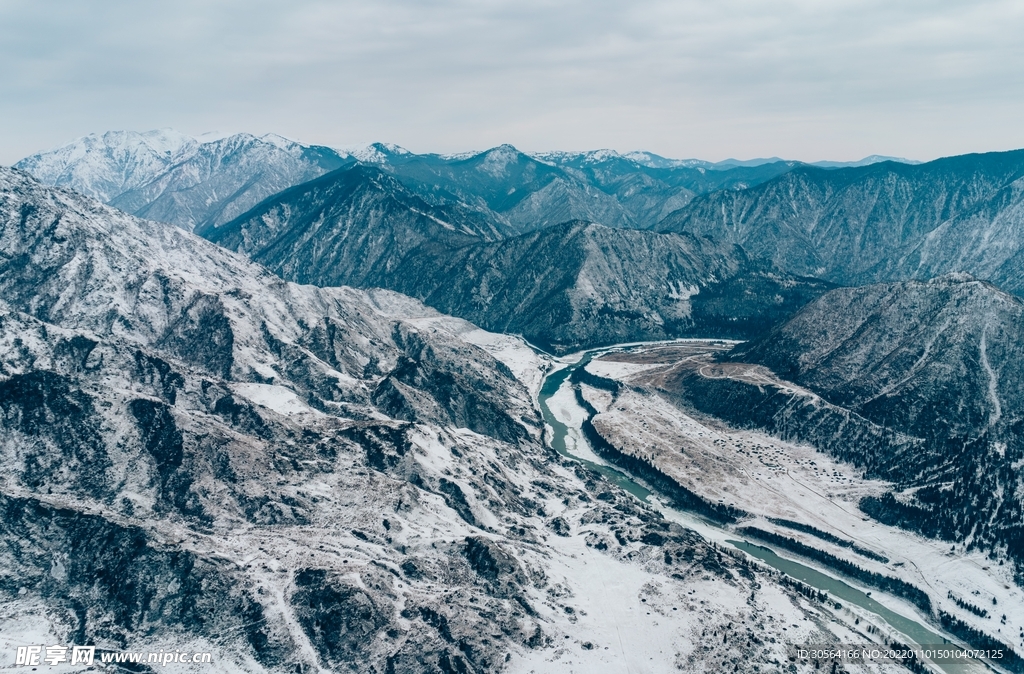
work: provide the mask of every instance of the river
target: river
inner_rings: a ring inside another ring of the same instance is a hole
[[[906,643],[919,646],[949,643],[946,639],[915,620],[890,609],[874,599],[866,593],[832,576],[790,559],[779,556],[771,548],[737,539],[736,532],[701,518],[698,529],[709,529],[726,536],[725,542],[766,564],[804,583],[845,602],[856,605],[877,617],[903,636]],[[620,470],[579,457],[568,451],[566,441],[570,428],[556,416],[549,406],[549,401],[564,384],[573,371],[588,364],[593,358],[606,353],[645,346],[641,344],[630,344],[588,351],[577,362],[549,373],[541,386],[538,401],[543,420],[552,428],[551,446],[558,453],[579,462],[600,473],[607,479],[642,501],[656,505],[668,519],[680,520],[678,512],[661,506],[657,499],[651,500],[653,492]],[[939,664],[940,668],[953,674],[990,669],[979,664],[973,665]],[[685,518],[682,523],[691,524],[692,520]]]

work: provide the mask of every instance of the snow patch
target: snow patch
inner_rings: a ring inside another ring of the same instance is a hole
[[[233,390],[240,395],[261,406],[265,407],[285,416],[304,414],[323,415],[322,413],[302,402],[294,392],[282,386],[267,384],[241,383],[232,385]]]

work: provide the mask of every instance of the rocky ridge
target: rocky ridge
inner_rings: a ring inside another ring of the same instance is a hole
[[[379,279],[381,284],[418,298],[443,312],[461,316],[494,331],[522,334],[531,342],[558,353],[604,344],[692,336],[745,337],[765,330],[832,286],[814,279],[795,279],[749,259],[739,247],[723,246],[707,238],[607,228],[597,224],[577,221],[494,243],[467,246],[444,253],[428,248],[411,254],[399,274]]]
[[[14,167],[27,171],[45,184],[71,188],[134,215],[179,226],[191,230],[202,225],[223,224],[273,194],[354,162],[349,154],[318,146],[309,146],[272,134],[259,137],[247,134],[195,139],[167,129],[142,133],[115,131],[87,136],[51,151],[37,154],[19,161]]]
[[[927,278],[951,272],[966,272],[1020,294],[1021,179],[1024,174],[1024,150],[955,156],[917,165],[883,162],[861,167],[830,169],[802,166],[759,185],[741,190],[726,190],[700,196],[656,225],[658,230],[701,234],[742,245],[752,255],[765,257],[791,273],[815,276],[845,285]]]

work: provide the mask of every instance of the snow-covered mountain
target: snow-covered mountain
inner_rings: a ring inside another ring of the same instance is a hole
[[[534,152],[530,156],[555,165],[563,165],[587,163],[601,163],[618,159],[625,159],[645,167],[657,169],[694,168],[709,170],[726,170],[736,168],[752,168],[779,163],[794,165],[807,162],[787,160],[777,157],[752,159],[748,160],[728,159],[716,162],[697,159],[671,159],[646,151],[634,151],[622,154],[613,150],[603,149],[599,150],[578,152],[564,151]],[[809,162],[810,165],[829,168],[863,166],[886,161],[891,161],[909,164],[916,164],[921,162],[899,157],[879,155],[870,155],[859,160],[851,161],[823,161]]]
[[[354,162],[374,165],[393,174],[406,187],[437,206],[460,201],[476,210],[496,228],[520,233],[577,218],[618,227],[650,227],[696,195],[715,189],[749,187],[791,169],[796,163],[780,162],[748,168],[712,164],[695,160],[668,160],[649,153],[620,154],[607,150],[584,153],[545,153],[529,156],[506,144],[486,151],[450,155],[416,154],[391,143],[373,143],[338,149],[304,145],[272,134],[256,137],[246,134],[212,135],[195,139],[169,129],[142,133],[113,132],[81,138],[62,147],[25,158],[16,165],[47,184],[71,188],[135,215],[191,229],[222,225],[273,194]]]
[[[190,230],[200,225],[224,223],[275,193],[355,161],[345,153],[319,146],[307,146],[273,134],[258,137],[243,134],[195,139],[168,129],[142,133],[117,131],[83,137],[59,148],[23,159],[15,165],[46,184],[71,188],[132,214],[158,221],[171,223]]]
[[[404,148],[392,143],[375,142],[341,148],[341,151],[359,161],[364,163],[375,164],[386,164],[396,159],[412,155],[412,153]]]
[[[19,171],[0,167],[0,510],[0,630],[7,644],[94,644],[102,651],[211,651],[217,672],[359,671],[400,673],[588,670],[648,667],[654,656],[665,667],[716,672],[739,661],[764,671],[786,661],[785,633],[849,638],[826,618],[824,598],[707,542],[619,490],[582,465],[561,459],[541,442],[542,426],[533,398],[548,365],[517,339],[491,334],[392,292],[298,286],[181,229],[136,219],[68,190],[45,187]]]
[[[82,137],[53,150],[36,154],[19,161],[15,166],[28,172],[45,184],[71,188],[85,195],[106,203],[126,192],[141,187],[196,152],[199,141],[169,128],[140,133],[131,131],[114,131]]]
[[[829,169],[802,166],[749,189],[720,191],[699,196],[658,224],[658,230],[695,233],[737,243],[754,255],[767,257],[786,271],[853,285],[880,281],[927,278],[951,272],[966,272],[1017,293],[1024,292],[1024,245],[1022,209],[1024,169],[1024,150],[957,156],[914,165],[888,161],[861,167]]]

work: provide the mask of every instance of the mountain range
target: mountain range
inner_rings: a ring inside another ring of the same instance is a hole
[[[875,157],[848,166],[767,160],[707,162],[612,151],[524,153],[509,145],[461,155],[420,155],[382,142],[345,151],[244,134],[199,138],[165,131],[91,136],[0,170],[0,501],[5,543],[0,555],[1,624],[27,624],[41,638],[141,649],[179,639],[219,653],[227,671],[340,670],[358,663],[375,672],[472,672],[580,657],[593,669],[621,623],[642,639],[651,608],[685,648],[674,654],[676,668],[725,671],[734,625],[744,623],[744,657],[766,670],[779,663],[784,628],[762,617],[767,605],[811,619],[822,599],[710,544],[554,450],[539,408],[540,383],[558,362],[532,346],[560,355],[590,347],[691,336],[747,340],[718,358],[671,364],[658,393],[718,424],[762,431],[824,451],[886,485],[858,501],[865,515],[1010,562],[1024,586],[1024,489],[1017,470],[1024,460],[1024,303],[1024,151],[967,155],[918,164]],[[675,606],[708,579],[716,584],[700,611],[702,635]],[[629,615],[603,601],[594,576],[628,584]],[[746,375],[709,376],[702,364]],[[838,638],[819,620],[814,635]],[[698,651],[711,627],[716,643]]]
[[[520,233],[573,219],[583,219],[621,227],[649,227],[699,194],[718,189],[750,187],[789,170],[799,163],[777,160],[714,163],[697,160],[671,160],[641,151],[623,155],[612,151],[525,154],[506,144],[486,151],[452,155],[414,154],[394,144],[374,143],[345,150],[306,145],[272,134],[257,137],[247,134],[221,135],[193,138],[169,129],[141,133],[115,131],[83,137],[56,149],[28,157],[15,164],[46,184],[68,187],[135,215],[192,229],[223,224],[271,195],[352,163],[371,164],[391,173],[409,189],[436,206],[458,201],[479,211],[496,228]]]
[[[742,249],[701,237],[610,228],[583,221],[571,221],[515,236],[487,225],[477,212],[454,200],[437,207],[425,202],[386,171],[357,164],[288,190],[223,226],[198,228],[197,233],[223,246],[243,253],[289,280],[323,286],[346,285],[389,288],[417,298],[443,312],[464,318],[491,330],[521,334],[535,344],[559,353],[607,343],[697,335],[747,337],[782,319],[832,286],[813,279],[798,279],[747,258]]]
[[[509,145],[503,145],[484,152],[445,157],[407,154],[389,157],[381,165],[411,189],[426,197],[446,201],[455,199],[479,209],[518,234],[576,219],[598,222],[607,226],[631,228],[650,226],[700,193],[718,189],[743,187],[755,184],[791,169],[796,163],[782,161],[753,167],[731,167],[707,168],[686,162],[677,165],[665,160],[659,162],[645,161],[607,151],[572,154],[560,153],[526,154]]]
[[[917,165],[884,162],[862,167],[827,169],[803,166],[745,190],[723,190],[699,196],[660,222],[655,229],[704,235],[742,245],[751,255],[766,257],[791,273],[815,276],[845,285],[927,278],[951,272],[967,272],[1017,294],[1024,290],[1022,271],[1024,150],[956,156]]]
[[[539,666],[649,661],[642,640],[656,627],[666,658],[683,668],[719,671],[738,656],[764,670],[785,659],[783,625],[800,620],[811,630],[831,630],[819,614],[823,598],[708,542],[546,446],[532,388],[549,365],[518,339],[487,333],[394,292],[296,285],[183,229],[138,219],[68,190],[45,187],[20,171],[0,168],[0,424],[4,438],[0,455],[0,589],[3,632],[17,643],[95,644],[97,652],[191,650],[213,653],[218,672],[359,671],[409,673],[532,671]],[[710,581],[718,589],[696,601],[692,595]],[[725,636],[698,648],[709,629]],[[778,604],[770,621],[758,607]]]
[[[742,245],[750,257],[768,259],[781,271],[798,276],[813,276],[844,285],[926,278],[963,270],[1013,292],[1021,292],[1022,189],[1019,182],[1024,173],[1024,151],[967,155],[917,163],[874,155],[859,162],[819,162],[815,165],[773,159],[711,163],[698,160],[671,160],[646,152],[619,153],[612,151],[523,153],[508,144],[482,152],[452,155],[418,154],[382,142],[346,150],[304,145],[270,134],[259,138],[245,134],[195,139],[167,130],[142,133],[114,132],[82,138],[58,149],[31,156],[16,164],[47,184],[67,186],[141,217],[206,231],[219,227],[286,189],[356,163],[376,166],[421,200],[436,207],[477,212],[471,229],[489,230],[489,236],[512,236],[577,219],[613,227],[696,234]]]

